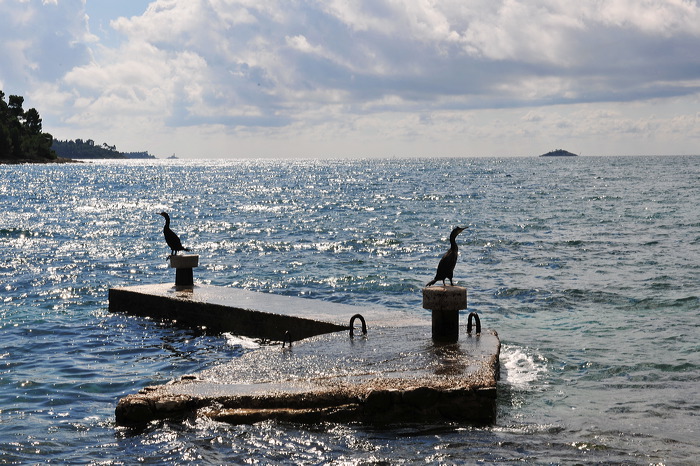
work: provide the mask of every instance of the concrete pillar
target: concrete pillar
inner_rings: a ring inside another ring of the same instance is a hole
[[[454,342],[458,341],[459,335],[459,311],[467,308],[467,288],[456,286],[433,286],[423,288],[423,308],[428,309],[432,311],[432,336],[434,341],[441,342]]]
[[[191,288],[194,286],[193,279],[193,268],[198,266],[199,255],[170,255],[170,267],[176,269],[176,275],[175,286],[179,288]]]

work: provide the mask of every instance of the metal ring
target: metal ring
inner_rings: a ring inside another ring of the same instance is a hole
[[[359,318],[361,322],[362,326],[362,334],[365,335],[367,334],[367,326],[364,317],[360,314],[355,314],[350,320],[350,338],[354,337],[354,321]]]
[[[476,323],[476,334],[480,336],[481,330],[480,318],[476,312],[471,312],[468,317],[467,333],[471,335],[472,327],[472,319],[473,317]]]

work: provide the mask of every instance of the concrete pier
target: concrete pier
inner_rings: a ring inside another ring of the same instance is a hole
[[[109,312],[120,312],[173,322],[186,327],[203,329],[215,333],[229,332],[239,335],[276,341],[290,340],[295,341],[325,333],[348,330],[352,316],[361,312],[370,326],[380,321],[396,318],[396,314],[372,308],[363,308],[318,300],[290,297],[217,286],[199,285],[183,289],[167,284],[156,284],[111,288],[109,292]]]
[[[249,423],[270,419],[298,422],[361,422],[381,424],[449,421],[479,424],[493,423],[496,415],[496,385],[499,375],[500,342],[495,331],[487,330],[474,335],[467,331],[459,342],[458,318],[449,321],[450,342],[435,338],[435,316],[431,330],[428,319],[398,311],[348,305],[214,286],[196,285],[185,288],[164,284],[113,288],[109,290],[109,310],[170,321],[177,325],[205,329],[211,332],[226,332],[280,342],[285,345],[263,345],[226,364],[156,387],[148,387],[119,401],[115,411],[117,423],[121,425],[142,425],[156,419],[181,419],[194,416],[206,416],[222,422]],[[444,298],[444,291],[429,294]],[[445,306],[450,310],[459,305]]]
[[[460,422],[475,424],[493,424],[496,414],[496,385],[499,374],[500,342],[495,332],[487,331],[478,336],[468,336],[454,344],[432,344],[428,327],[422,326],[368,328],[367,336],[350,338],[349,331],[322,335],[296,343],[291,350],[273,346],[262,347],[222,365],[162,386],[150,387],[121,399],[116,407],[116,420],[119,425],[140,425],[156,419],[178,419],[201,416],[228,423],[252,423],[268,419],[296,422],[360,422],[384,425],[397,423]]]

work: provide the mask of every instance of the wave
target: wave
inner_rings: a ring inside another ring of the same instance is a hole
[[[500,358],[501,374],[501,381],[514,387],[522,389],[530,386],[535,382],[539,380],[548,372],[547,361],[543,356],[539,354],[531,353],[529,349],[517,346],[503,344],[501,348]]]
[[[224,333],[223,335],[225,338],[227,344],[233,347],[240,347],[244,349],[256,349],[260,347],[260,341],[257,339],[234,335],[229,333]]]

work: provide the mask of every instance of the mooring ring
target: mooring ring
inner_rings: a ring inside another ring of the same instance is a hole
[[[367,334],[367,327],[366,322],[364,318],[361,314],[355,314],[350,320],[350,338],[354,337],[354,322],[356,319],[360,319],[362,326],[362,334],[365,335]]]
[[[475,312],[471,312],[468,317],[467,333],[471,335],[472,327],[472,319],[476,320],[475,321],[476,327],[476,335],[480,335],[481,331],[481,328],[480,319],[477,313]]]

